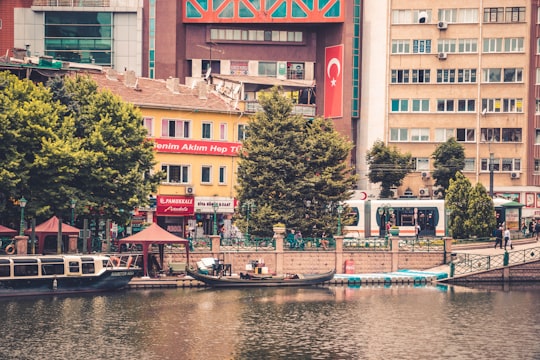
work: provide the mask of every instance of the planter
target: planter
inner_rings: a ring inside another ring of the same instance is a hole
[[[392,236],[399,236],[399,228],[391,228],[389,231]]]

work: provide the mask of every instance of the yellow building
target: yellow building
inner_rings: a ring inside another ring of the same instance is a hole
[[[165,229],[182,237],[212,234],[217,226],[227,232],[232,231],[231,220],[235,207],[235,190],[237,162],[237,153],[245,136],[248,118],[232,104],[227,103],[202,80],[190,87],[178,84],[178,79],[157,80],[137,78],[129,72],[123,75],[110,72],[91,75],[101,89],[107,89],[139,108],[143,116],[143,123],[155,145],[157,162],[154,171],[163,171],[166,175],[155,196],[155,206],[139,209],[134,220],[156,222]]]

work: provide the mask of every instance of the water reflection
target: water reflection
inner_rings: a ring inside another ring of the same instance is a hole
[[[0,354],[1,359],[88,358],[96,359],[134,357],[140,359],[349,359],[430,359],[453,358],[482,359],[540,359],[540,348],[538,344],[540,297],[539,287],[517,286],[510,288],[435,286],[420,287],[401,285],[388,287],[350,287],[342,286],[303,288],[218,290],[208,289],[146,290],[128,291],[104,295],[10,299],[1,300],[2,344]]]

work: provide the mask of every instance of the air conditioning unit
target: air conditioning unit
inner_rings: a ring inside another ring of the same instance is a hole
[[[441,21],[437,23],[437,28],[440,30],[446,30],[448,27],[448,23],[444,22],[445,21]]]
[[[425,179],[430,179],[430,172],[426,171],[425,171],[421,173],[422,178]]]
[[[446,60],[447,58],[447,53],[443,52],[439,52],[437,56],[439,60]]]
[[[391,194],[391,196],[393,199],[397,199],[398,197],[398,188],[396,187],[392,187],[390,188]]]
[[[189,186],[185,188],[187,190],[185,190],[187,195],[193,195],[194,193],[194,188],[190,186]]]
[[[520,177],[520,173],[518,172],[511,172],[510,176],[512,180],[513,179],[519,179]]]
[[[429,193],[429,189],[427,188],[420,188],[419,191],[419,195],[422,197],[429,197],[430,195]]]
[[[443,197],[443,190],[441,189],[434,189],[433,192],[433,197],[435,198],[439,198],[439,199]]]

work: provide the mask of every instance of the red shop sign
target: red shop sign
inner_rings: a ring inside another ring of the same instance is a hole
[[[194,198],[185,196],[165,196],[157,195],[157,207],[156,211],[158,216],[186,216],[194,214]]]

